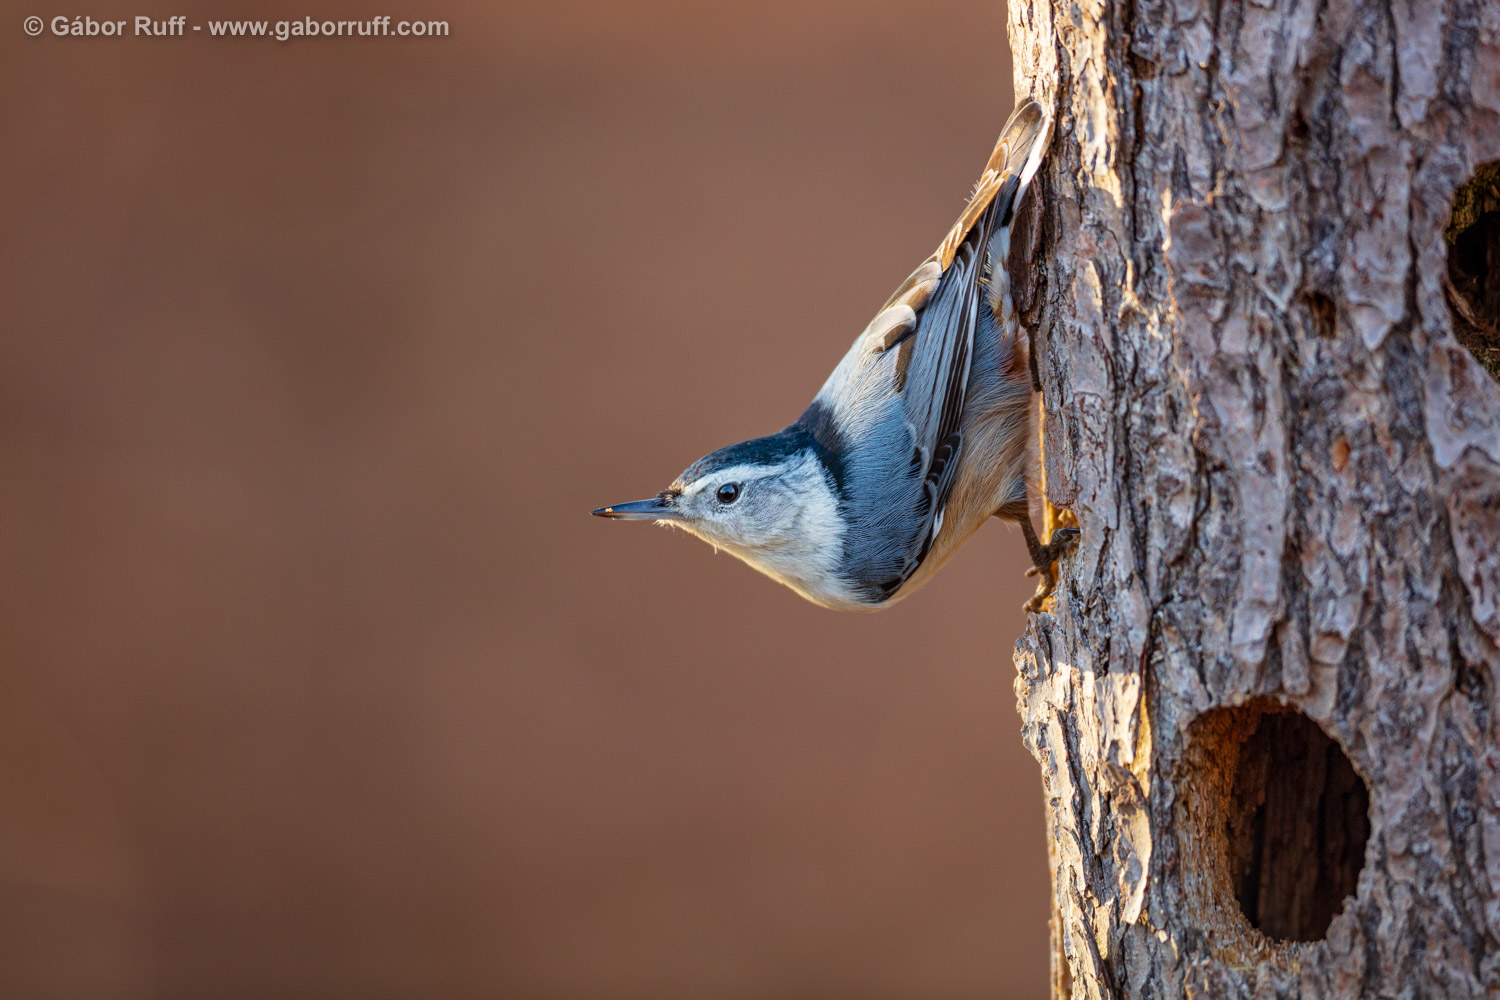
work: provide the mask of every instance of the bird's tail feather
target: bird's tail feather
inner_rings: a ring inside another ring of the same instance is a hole
[[[1029,100],[1016,108],[1008,120],[964,210],[932,258],[946,271],[958,249],[972,234],[975,227],[989,211],[986,229],[1008,225],[1016,205],[1039,168],[1050,134],[1051,119],[1038,101]],[[987,241],[990,233],[986,231],[981,246]]]
[[[1000,226],[1009,225],[1015,208],[1038,170],[1050,137],[1051,119],[1036,100],[1029,100],[1014,111],[1003,129],[986,170],[995,169],[1001,179],[992,204]]]
[[[1051,120],[1038,102],[1031,100],[1018,107],[1013,113],[1002,132],[983,178],[994,170],[998,176],[998,184],[980,224],[979,245],[986,248],[987,261],[984,278],[988,285],[986,300],[992,314],[1002,326],[1008,326],[1012,317],[1012,305],[1006,265],[1010,252],[1010,229],[1016,209],[1038,170],[1050,138]]]

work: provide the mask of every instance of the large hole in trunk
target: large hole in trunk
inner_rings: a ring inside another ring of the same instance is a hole
[[[1481,165],[1471,180],[1459,188],[1455,197],[1452,217],[1444,235],[1448,245],[1447,281],[1445,289],[1457,339],[1472,352],[1491,375],[1500,380],[1500,161]]]
[[[1264,957],[1265,945],[1320,940],[1357,887],[1370,832],[1368,789],[1337,742],[1301,711],[1264,697],[1243,705],[1209,711],[1193,723],[1186,753],[1177,772],[1180,845],[1189,898],[1208,937],[1228,960],[1252,962]]]
[[[1309,718],[1295,710],[1261,713],[1254,729],[1240,746],[1226,823],[1228,863],[1236,897],[1250,923],[1269,937],[1309,942],[1323,937],[1346,897],[1355,892],[1369,833],[1369,793],[1340,747]]]

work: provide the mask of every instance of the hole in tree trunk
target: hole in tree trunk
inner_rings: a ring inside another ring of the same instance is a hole
[[[1367,789],[1338,744],[1308,717],[1294,710],[1263,714],[1240,748],[1226,823],[1229,868],[1237,899],[1250,923],[1269,937],[1307,942],[1323,937],[1346,896],[1354,894],[1369,832]]]
[[[1459,188],[1454,201],[1453,213],[1444,235],[1448,245],[1448,262],[1445,289],[1457,339],[1472,352],[1491,375],[1500,380],[1500,161],[1482,165],[1471,180]]]
[[[1323,938],[1347,897],[1355,893],[1370,831],[1368,790],[1339,745],[1305,714],[1270,699],[1258,699],[1241,706],[1210,711],[1193,723],[1187,752],[1178,773],[1180,830],[1188,887],[1210,938],[1248,962],[1262,949],[1244,922],[1274,942],[1314,941]]]

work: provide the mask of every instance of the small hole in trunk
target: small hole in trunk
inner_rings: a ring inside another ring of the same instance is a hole
[[[1471,180],[1460,187],[1455,197],[1452,216],[1444,235],[1449,246],[1445,290],[1457,340],[1470,350],[1491,375],[1500,380],[1500,161],[1482,165]]]

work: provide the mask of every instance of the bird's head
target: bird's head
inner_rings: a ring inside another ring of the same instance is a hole
[[[594,510],[593,514],[607,518],[652,520],[693,533],[717,548],[723,548],[759,570],[787,584],[818,603],[831,603],[830,593],[843,589],[839,578],[845,529],[832,476],[805,434],[784,432],[717,450],[693,463],[666,489],[653,498]]]

